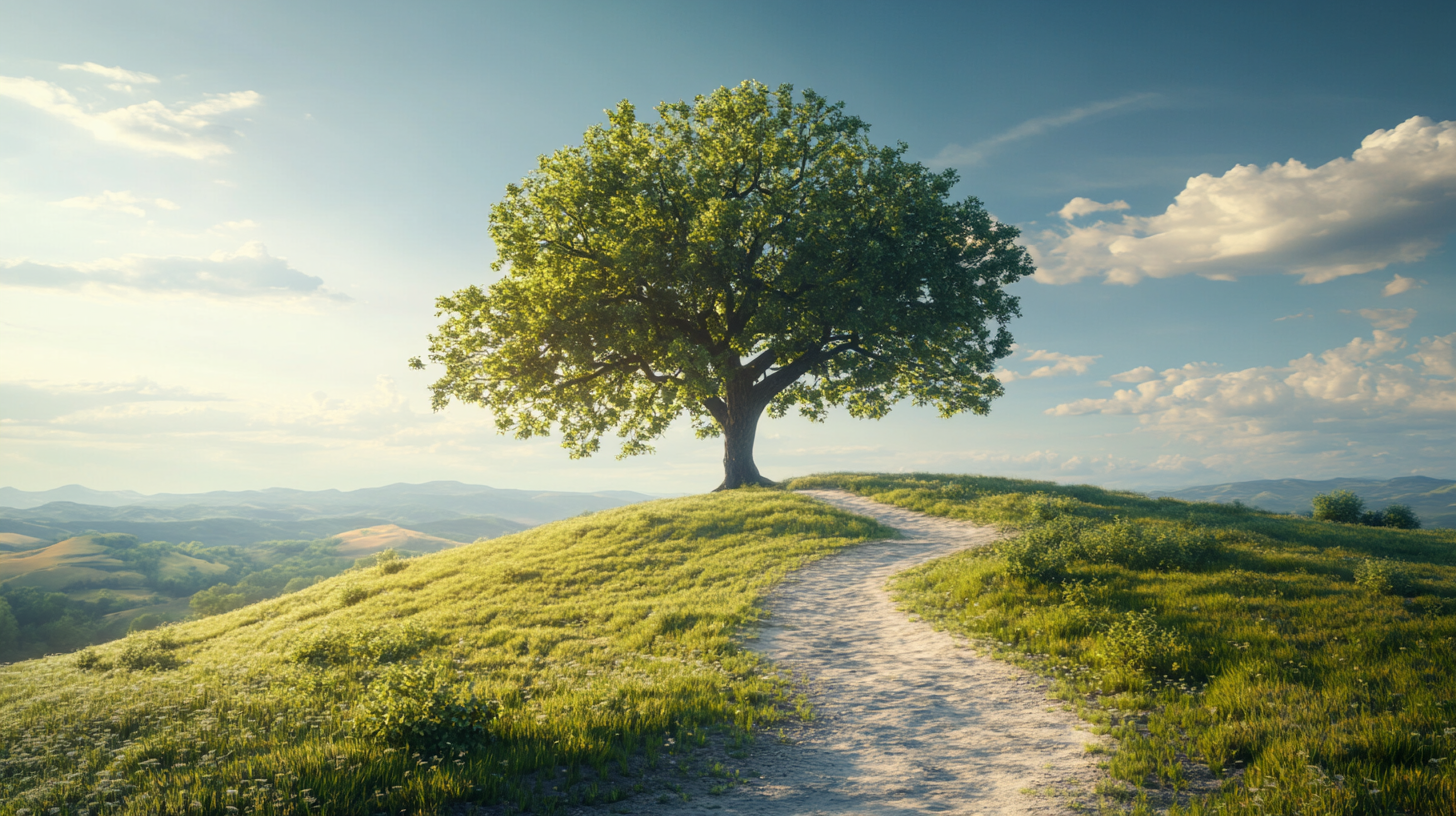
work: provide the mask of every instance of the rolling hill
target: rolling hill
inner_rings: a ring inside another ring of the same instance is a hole
[[[1341,478],[1318,481],[1293,479],[1249,481],[1191,487],[1173,491],[1150,491],[1149,496],[1164,496],[1187,501],[1230,503],[1236,501],[1280,513],[1310,513],[1313,496],[1338,490],[1351,490],[1365,501],[1367,509],[1379,509],[1393,502],[1413,507],[1425,527],[1456,528],[1456,481],[1438,479],[1422,476],[1414,476],[1381,480],[1354,478]]]

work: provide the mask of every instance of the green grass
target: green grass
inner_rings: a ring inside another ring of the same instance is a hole
[[[284,597],[70,655],[0,666],[0,814],[94,813],[119,814],[299,814],[430,813],[451,802],[501,803],[539,812],[625,796],[631,773],[706,741],[706,726],[732,730],[741,745],[755,728],[795,714],[789,685],[734,641],[735,630],[758,617],[760,596],[788,571],[851,543],[893,534],[882,527],[796,495],[749,490],[644,504],[600,513],[404,562],[404,566],[355,570]],[[389,717],[402,710],[434,728],[402,745]]]
[[[900,576],[896,589],[910,609],[937,624],[984,641],[994,653],[1052,677],[1054,692],[1120,743],[1107,769],[1141,788],[1136,808],[1156,801],[1178,813],[1349,814],[1456,814],[1456,530],[1395,531],[1275,515],[1229,505],[1195,504],[1086,487],[981,477],[836,474],[794,480],[792,489],[835,487],[932,514],[1025,529],[1027,538],[935,562]],[[1200,796],[1185,796],[1192,762],[1205,765],[1224,781],[1220,790]],[[1147,566],[1169,552],[1176,567]]]

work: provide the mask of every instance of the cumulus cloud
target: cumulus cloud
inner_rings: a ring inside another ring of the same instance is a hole
[[[253,107],[260,103],[262,97],[253,90],[210,95],[203,101],[172,106],[153,100],[107,110],[94,110],[59,85],[43,80],[0,76],[0,96],[23,102],[89,132],[98,140],[150,153],[176,155],[194,159],[204,159],[230,153],[232,149],[220,140],[224,132],[217,118],[227,113]],[[104,71],[122,71],[95,66]]]
[[[1029,119],[997,135],[968,146],[951,144],[942,149],[928,164],[939,167],[950,167],[976,164],[996,149],[1006,144],[1028,138],[1102,114],[1144,107],[1158,98],[1156,93],[1141,93],[1093,103],[1056,114]]]
[[[1407,309],[1362,309],[1358,312],[1360,316],[1370,321],[1374,328],[1388,331],[1408,328],[1418,315],[1417,309]]]
[[[78,196],[55,202],[57,206],[79,209],[109,211],[144,217],[146,213],[141,204],[154,204],[162,209],[171,210],[178,210],[180,206],[166,199],[148,199],[139,197],[128,191],[113,191],[107,190],[95,196]]]
[[[249,242],[234,252],[218,251],[204,258],[173,256],[167,257],[132,255],[80,264],[46,264],[25,260],[0,262],[0,286],[77,291],[93,290],[182,295],[197,295],[224,298],[321,298],[347,302],[348,296],[327,292],[321,279],[293,269],[285,259],[271,256],[260,242]]]
[[[1134,384],[1144,382],[1156,377],[1156,372],[1152,367],[1144,365],[1136,368],[1113,375],[1110,379],[1114,381]]]
[[[1003,368],[995,373],[1002,382],[1009,382],[1017,380],[1036,379],[1068,374],[1079,375],[1085,373],[1088,369],[1101,355],[1089,355],[1075,356],[1062,353],[1037,349],[1028,352],[1021,357],[1026,362],[1044,362],[1048,364],[1033,369],[1030,373],[1022,374]]]
[[[63,64],[58,67],[64,70],[79,70],[99,75],[117,82],[140,84],[155,84],[160,81],[156,76],[146,73],[130,71],[119,67],[107,67],[90,61],[79,64]]]
[[[1389,130],[1378,130],[1366,137],[1350,159],[1337,158],[1314,169],[1294,159],[1263,168],[1240,164],[1219,177],[1206,174],[1192,178],[1162,214],[1151,216],[1124,215],[1121,219],[1043,231],[1030,246],[1040,268],[1035,278],[1045,283],[1068,283],[1098,275],[1110,283],[1132,284],[1148,277],[1161,278],[1192,274],[1226,280],[1253,274],[1284,273],[1299,275],[1308,284],[1382,269],[1391,264],[1418,261],[1440,245],[1456,223],[1456,121],[1436,122],[1418,115]]]
[[[1402,276],[1397,273],[1393,275],[1392,280],[1386,284],[1382,290],[1382,296],[1389,297],[1419,288],[1426,282]]]
[[[1046,411],[1055,416],[1099,414],[1137,416],[1142,428],[1225,452],[1241,451],[1247,456],[1284,456],[1299,452],[1337,458],[1382,446],[1412,461],[1428,459],[1456,443],[1456,359],[1452,355],[1453,334],[1421,340],[1414,355],[1399,355],[1408,345],[1403,338],[1377,328],[1369,338],[1357,337],[1344,346],[1292,360],[1286,365],[1229,371],[1208,363],[1193,363],[1163,371],[1132,388],[1118,390],[1111,396],[1064,403]]]
[[[1061,218],[1069,221],[1081,216],[1098,212],[1127,210],[1131,207],[1126,201],[1118,200],[1108,203],[1101,203],[1085,197],[1075,197],[1055,213]]]

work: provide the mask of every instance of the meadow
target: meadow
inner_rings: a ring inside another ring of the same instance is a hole
[[[744,490],[607,510],[420,558],[381,557],[291,594],[81,651],[0,667],[0,814],[304,814],[431,813],[449,803],[472,802],[549,813],[573,804],[613,802],[634,794],[678,796],[676,787],[649,789],[654,768],[668,769],[713,738],[744,746],[783,716],[796,716],[791,685],[734,639],[739,629],[762,615],[758,600],[787,572],[843,547],[894,532],[803,497],[774,491]]]
[[[788,488],[838,488],[930,514],[1019,529],[1023,534],[993,547],[944,559],[899,576],[894,587],[902,604],[936,625],[967,636],[993,653],[1051,678],[1054,696],[1116,742],[1104,763],[1112,778],[1099,789],[1106,809],[1179,814],[1456,814],[1456,531],[1382,529],[1273,514],[1237,505],[1192,503],[1093,488],[996,478],[929,475],[830,474],[793,480]],[[1212,773],[1213,785],[1195,785],[1195,778]]]

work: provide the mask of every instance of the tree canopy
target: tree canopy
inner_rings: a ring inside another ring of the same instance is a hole
[[[642,121],[624,100],[577,145],[549,154],[491,210],[489,228],[503,276],[486,290],[473,285],[436,301],[442,324],[430,338],[429,359],[445,368],[431,389],[437,410],[452,398],[491,409],[498,430],[525,439],[559,429],[573,458],[591,455],[609,431],[622,438],[622,456],[651,451],[650,442],[686,413],[700,437],[725,436],[725,488],[765,482],[752,460],[757,419],[794,410],[820,421],[830,406],[843,406],[853,417],[882,418],[898,400],[935,406],[945,418],[965,411],[984,415],[1003,389],[991,371],[1012,349],[1007,322],[1019,313],[1018,300],[1003,287],[1034,271],[1015,228],[995,221],[975,198],[951,201],[955,171],[934,172],[905,158],[906,146],[880,147],[868,141],[868,125],[812,92],[748,82],[685,102],[659,104],[657,122]]]

